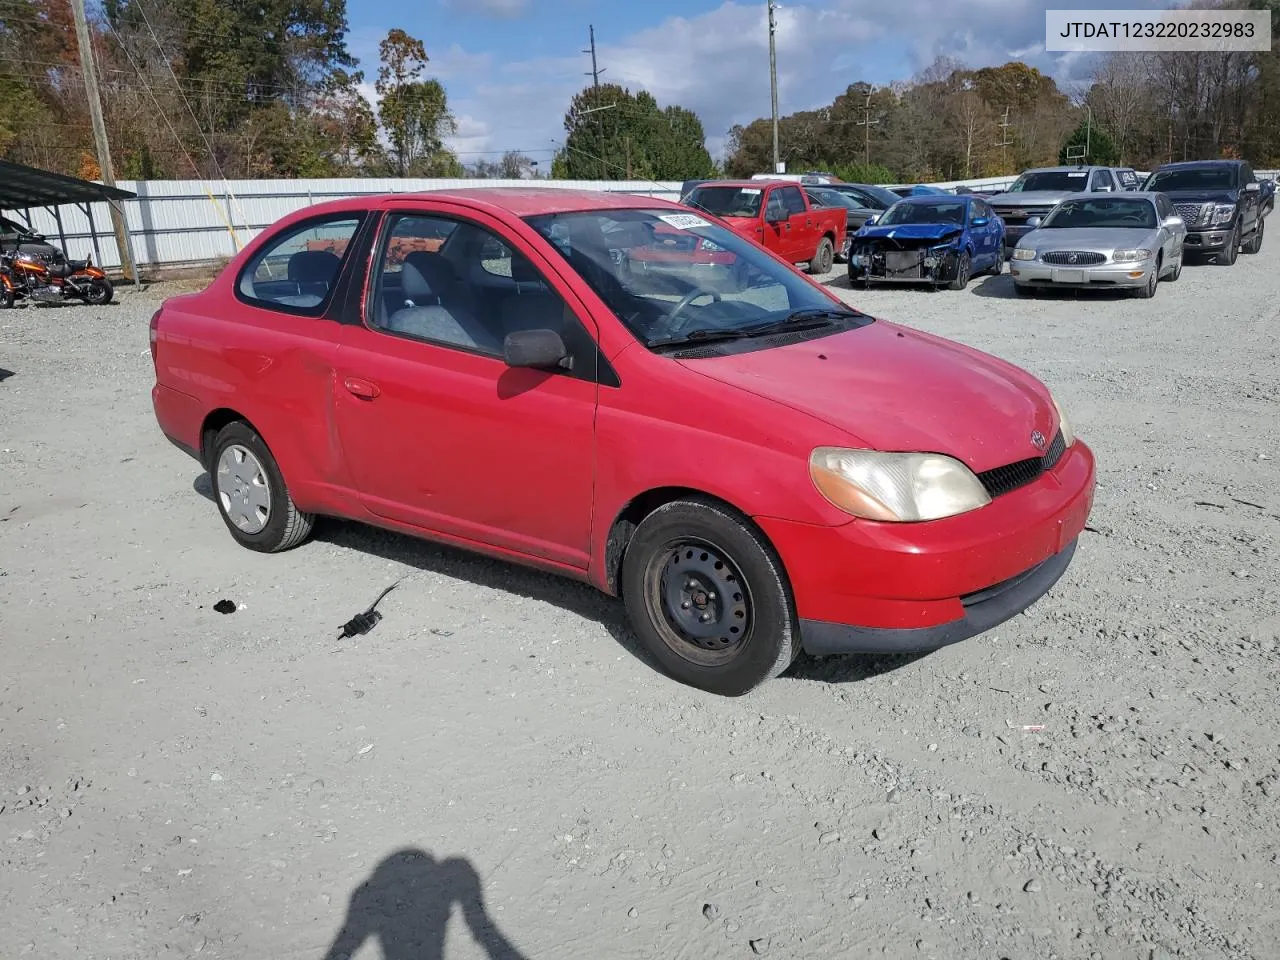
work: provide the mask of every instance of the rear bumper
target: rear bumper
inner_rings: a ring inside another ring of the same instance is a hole
[[[1052,470],[1029,485],[1003,495],[979,510],[938,521],[901,524],[854,521],[833,528],[767,518],[756,519],[780,555],[791,582],[804,649],[814,653],[931,650],[978,634],[1029,607],[1057,581],[1072,559],[1074,547],[1092,508],[1095,485],[1094,456],[1082,441],[1075,442]]]

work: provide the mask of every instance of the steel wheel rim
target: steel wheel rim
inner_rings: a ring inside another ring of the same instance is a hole
[[[738,656],[750,635],[753,624],[753,601],[745,579],[727,551],[704,539],[686,537],[670,540],[649,566],[646,577],[646,599],[650,614],[664,642],[675,654],[697,665],[707,667],[722,666]]]
[[[270,483],[263,465],[253,452],[241,444],[231,444],[223,451],[218,460],[215,480],[219,504],[225,516],[243,533],[252,535],[261,532],[270,520],[272,503]]]

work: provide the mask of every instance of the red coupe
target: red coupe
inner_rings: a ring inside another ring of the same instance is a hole
[[[269,553],[304,542],[318,515],[353,519],[575,577],[622,599],[636,633],[668,673],[685,684],[737,696],[785,670],[800,653],[924,652],[979,634],[1030,606],[1064,574],[1092,506],[1095,462],[1046,387],[1025,371],[973,349],[866,315],[722,222],[679,205],[645,197],[554,189],[476,189],[329,201],[291,214],[257,237],[200,293],[169,298],[152,319],[153,405],[161,431],[209,471],[221,516],[240,545]],[[730,282],[623,268],[668,229],[689,234],[732,254]],[[441,238],[438,248],[400,254],[406,237]]]

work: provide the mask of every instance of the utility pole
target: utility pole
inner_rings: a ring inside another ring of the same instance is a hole
[[[996,144],[1002,151],[1002,169],[1007,163],[1007,149],[1012,143],[1008,136],[1010,106],[1006,106],[1002,120],[998,125],[1001,131],[1000,142]]]
[[[630,136],[626,136],[625,139],[626,163],[626,173],[628,181],[632,179],[631,157],[630,144]]]
[[[103,115],[95,63],[83,0],[71,0],[75,21],[78,46],[87,99],[102,181],[106,186],[115,187],[115,181]],[[108,201],[123,274],[133,283],[137,283],[137,276],[123,214],[116,202]]]
[[[856,125],[864,126],[865,130],[864,135],[864,166],[869,166],[869,146],[870,126],[880,123],[878,119],[874,121],[870,120],[872,91],[869,88],[864,105],[864,120],[858,121]]]
[[[1088,162],[1090,155],[1091,121],[1091,106],[1086,103],[1087,116],[1086,127],[1086,143],[1085,160]]]
[[[587,75],[593,77],[594,103],[596,108],[600,109],[599,75],[605,71],[597,68],[596,50],[593,25],[589,25],[590,47],[583,53],[590,53],[592,62],[592,69]],[[606,165],[604,138],[604,125],[603,116],[599,120],[599,128],[598,147],[601,166],[601,180],[608,180]]]
[[[775,18],[776,0],[768,0],[769,51],[772,111],[772,128],[774,173],[780,172],[778,97],[777,90],[776,55],[775,35],[776,31],[776,22]]]

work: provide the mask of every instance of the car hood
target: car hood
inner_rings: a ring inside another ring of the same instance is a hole
[[[986,198],[989,204],[995,206],[1016,207],[1052,205],[1076,191],[1039,191],[1004,193],[994,195]]]
[[[1233,204],[1237,202],[1238,195],[1235,191],[1223,190],[1182,190],[1180,191],[1161,191],[1173,201],[1184,203],[1190,202],[1197,203],[1211,202],[1227,204]]]
[[[803,343],[715,358],[678,361],[687,369],[819,419],[848,437],[834,436],[831,443],[850,443],[884,451],[925,451],[949,454],[979,472],[1042,454],[1029,439],[1036,429],[1049,438],[1057,418],[1046,388],[1028,373],[994,357],[953,342],[880,320],[864,327]]]
[[[925,239],[942,239],[952,234],[961,234],[964,228],[955,224],[926,224],[912,223],[910,224],[897,224],[865,226],[857,233],[860,238]]]
[[[1057,250],[1106,251],[1138,247],[1152,239],[1156,232],[1154,228],[1122,228],[1088,227],[1084,228],[1038,229],[1024,236],[1019,242],[1019,246],[1029,246],[1039,250],[1053,249]]]
[[[760,221],[758,217],[746,217],[722,216],[719,218],[737,232],[741,233],[751,231],[760,226]]]

